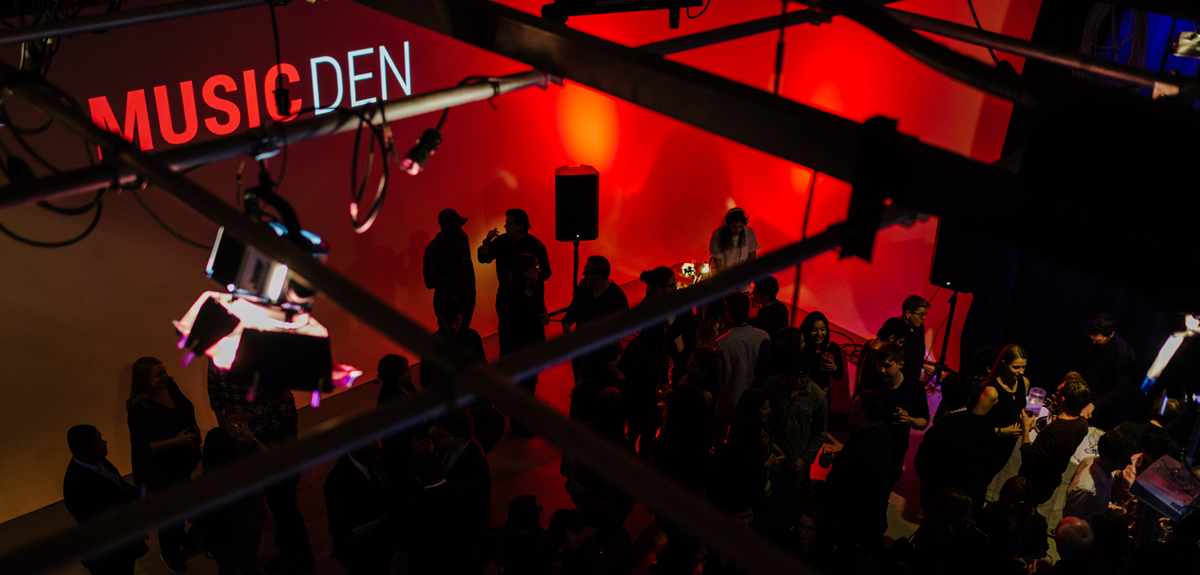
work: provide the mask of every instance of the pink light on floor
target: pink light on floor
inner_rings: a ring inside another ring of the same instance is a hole
[[[321,398],[319,390],[313,390],[311,397],[310,406],[313,408],[318,408],[320,405]]]

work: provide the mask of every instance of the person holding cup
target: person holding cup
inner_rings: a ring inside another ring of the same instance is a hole
[[[806,315],[800,327],[805,342],[804,351],[807,365],[812,366],[810,378],[822,391],[825,395],[829,397],[829,388],[831,381],[839,381],[845,376],[844,360],[839,346],[830,342],[830,325],[825,315],[817,310]]]
[[[131,444],[131,458],[135,483],[145,487],[148,493],[154,494],[169,486],[188,481],[201,458],[199,432],[192,403],[181,391],[160,360],[152,357],[141,357],[133,364],[131,393],[127,405]],[[186,571],[186,565],[179,557],[181,547],[195,548],[195,543],[190,541],[184,530],[184,523],[180,521],[161,526],[158,532],[162,558],[172,572]]]
[[[1091,392],[1079,372],[1069,372],[1056,391],[1052,402],[1057,406],[1057,417],[1031,441],[1030,432],[1038,415],[1027,408],[1019,414],[1022,433],[1022,443],[1021,447],[1022,463],[1018,474],[1031,483],[1034,505],[1041,505],[1050,499],[1062,481],[1062,476],[1077,448],[1087,435],[1089,426],[1087,419],[1080,416],[1081,410],[1089,403]]]

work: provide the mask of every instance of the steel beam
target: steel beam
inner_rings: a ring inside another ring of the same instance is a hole
[[[1153,88],[1157,85],[1175,86],[1183,96],[1193,99],[1200,95],[1200,83],[1189,77],[1158,73],[1136,67],[1012,37],[926,16],[889,8],[886,13],[910,28],[1044,62],[1118,81]],[[789,27],[801,24],[827,21],[836,16],[836,12],[807,9],[787,13],[786,17],[771,16],[640,46],[641,50],[663,56],[768,32],[777,31],[780,26]]]
[[[77,103],[38,80],[0,63],[4,94],[22,97],[69,129],[110,150],[110,158],[137,170],[151,183],[158,186],[221,226],[235,238],[286,264],[334,302],[386,336],[446,370],[455,386],[490,398],[584,464],[603,473],[614,486],[651,506],[755,573],[811,573],[770,544],[734,524],[728,517],[637,461],[616,446],[569,421],[513,384],[513,380],[496,368],[473,359],[463,347],[433,338],[418,324],[266,228],[246,218],[228,204],[111,133],[94,125]],[[322,455],[334,453],[372,436],[380,428],[379,415],[365,415],[371,422],[320,443],[299,442],[290,451],[297,459],[283,463],[273,452],[238,469],[256,474],[240,478],[232,473],[217,474],[212,481],[181,486],[139,510],[158,506],[164,509],[134,513],[129,523],[87,524],[82,534],[74,529],[30,544],[0,557],[0,573],[49,573],[49,565],[91,556],[142,533],[152,525],[205,505],[203,497],[220,497],[220,493],[238,493],[311,460],[302,456],[313,445],[323,445]],[[832,248],[838,241],[840,226],[835,225],[824,233],[738,267],[706,282],[703,288],[685,290],[602,321],[564,337],[556,343],[511,356],[504,365],[517,377],[597,346],[628,329],[660,321],[675,312],[797,262]],[[879,225],[912,216],[895,208]],[[51,547],[58,550],[48,562],[46,554]],[[396,406],[396,414],[412,414]],[[410,406],[418,412],[429,405]],[[113,514],[115,522],[124,514]]]
[[[1073,51],[1057,48],[942,20],[894,9],[886,9],[887,13],[910,28],[977,45],[991,48],[1009,53],[1123,82],[1152,88],[1159,84],[1177,86],[1182,94],[1191,94],[1193,98],[1200,94],[1200,87],[1194,78],[1157,73],[1144,69],[1078,53]]]
[[[54,38],[89,32],[95,32],[159,21],[268,4],[271,0],[193,0],[149,7],[124,10],[117,12],[73,18],[24,27],[6,29],[0,32],[0,46],[16,44],[49,38]]]
[[[846,181],[852,181],[861,124],[640,50],[598,38],[502,5],[479,0],[354,0],[359,3],[442,34],[525,63],[550,74],[566,78],[751,147]]]
[[[360,121],[359,115],[337,112],[293,122],[279,123],[203,142],[182,146],[152,155],[155,160],[177,172],[220,160],[272,150],[282,145],[356,129]],[[546,87],[552,78],[537,70],[496,78],[492,82],[483,82],[439,90],[361,108],[361,113],[375,124],[394,121],[490,98],[532,86]],[[113,185],[127,185],[135,182],[139,176],[131,167],[103,164],[52,175],[33,181],[0,188],[0,209],[14,207],[100,189]]]

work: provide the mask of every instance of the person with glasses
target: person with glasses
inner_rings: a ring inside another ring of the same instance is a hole
[[[911,330],[910,334],[904,338],[905,366],[905,376],[911,381],[921,381],[922,371],[928,371],[924,365],[926,350],[924,322],[931,305],[929,301],[918,295],[911,295],[902,302],[902,314],[900,318],[908,325]]]

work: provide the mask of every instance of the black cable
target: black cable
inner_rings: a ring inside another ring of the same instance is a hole
[[[981,25],[980,21],[977,16],[975,9],[973,5],[973,0],[967,0],[970,11],[977,28],[982,31],[986,31]],[[996,65],[1000,65],[1000,61],[991,47],[986,47],[993,60]]]
[[[700,12],[694,16],[691,15],[690,10],[690,6],[686,7],[685,10],[688,19],[694,19],[698,18],[704,14],[707,10],[711,4],[712,0],[708,0]]]
[[[272,95],[276,100],[277,113],[286,118],[290,109],[290,102],[287,96],[287,92],[283,87],[282,64],[281,57],[280,38],[275,11],[275,0],[268,1],[271,21],[277,71],[276,88]],[[281,153],[281,162],[276,181],[277,190],[282,184],[286,174],[288,159],[288,144],[285,131],[281,130],[283,142]],[[274,122],[273,126],[281,124],[282,120]],[[280,93],[286,94],[281,98]]]
[[[787,26],[786,14],[787,15],[788,0],[781,0],[782,8],[780,18],[779,38],[777,43],[775,65],[775,73],[773,94],[778,96],[780,88],[783,65],[783,60],[785,45],[785,33]]]
[[[386,118],[383,114],[383,106],[379,106],[379,111],[382,117],[383,130],[373,124],[365,113],[359,114],[360,120],[356,133],[351,166],[352,203],[351,223],[356,233],[364,233],[370,228],[381,209],[386,196],[387,186],[390,176],[389,151],[394,156],[394,148]],[[376,141],[379,143],[380,151],[383,156],[382,171],[378,187],[372,205],[365,218],[359,219],[358,212],[363,193],[369,180],[374,158]],[[370,140],[368,159],[361,183],[358,183],[357,164],[361,142],[361,135],[364,124],[370,126],[375,137]]]
[[[55,213],[62,215],[70,215],[70,216],[86,214],[99,204],[103,200],[104,191],[100,189],[94,199],[86,204],[76,207],[63,207],[57,206],[46,201],[41,201],[37,202],[38,206]]]
[[[211,249],[210,245],[194,241],[186,237],[174,230],[160,218],[140,196],[137,191],[133,189],[129,189],[134,198],[146,211],[156,223],[171,235],[177,239],[189,245],[200,249],[207,250]]]
[[[19,235],[0,224],[0,232],[21,243],[35,247],[46,248],[54,248],[65,247],[77,243],[87,237],[96,228],[101,216],[103,203],[101,202],[96,204],[95,213],[93,219],[87,228],[79,235],[73,238],[66,240],[54,242],[45,242],[26,238]]]
[[[19,133],[14,131],[12,134],[17,141],[25,151],[39,163],[55,174],[60,174],[63,172],[55,166],[51,164],[33,149]]]

